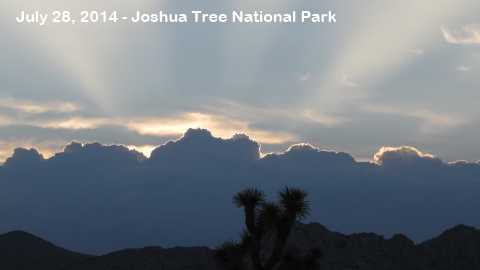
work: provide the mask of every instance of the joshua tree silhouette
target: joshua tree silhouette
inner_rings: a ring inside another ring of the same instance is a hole
[[[305,218],[309,213],[309,202],[305,200],[308,193],[303,190],[287,186],[278,192],[279,202],[266,202],[264,192],[256,188],[248,188],[240,192],[233,196],[233,203],[239,207],[244,207],[246,229],[240,234],[241,238],[240,242],[229,240],[216,247],[214,251],[214,255],[219,266],[224,269],[246,269],[245,258],[250,254],[254,270],[272,270],[282,259],[282,263],[278,265],[282,269],[291,269],[292,266],[296,269],[318,269],[320,265],[315,261],[321,258],[322,252],[318,248],[312,249],[311,253],[304,257],[299,255],[299,251],[294,248],[283,254],[286,242],[289,236],[291,228],[295,220]],[[271,256],[263,267],[260,259],[261,241],[262,237],[268,233],[275,233],[276,237]]]

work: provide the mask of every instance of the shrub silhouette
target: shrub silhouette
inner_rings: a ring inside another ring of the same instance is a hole
[[[283,254],[286,242],[289,236],[291,228],[295,220],[299,220],[305,218],[309,213],[309,202],[305,200],[308,193],[303,190],[287,186],[278,192],[278,202],[266,202],[264,192],[256,188],[248,188],[234,195],[232,199],[234,204],[244,209],[246,229],[240,234],[241,240],[237,242],[233,240],[229,240],[216,247],[214,251],[214,255],[219,266],[224,269],[246,269],[245,257],[250,256],[255,270],[271,270],[281,261],[281,265],[282,269],[290,269],[291,266],[298,265],[302,265],[303,269],[318,269],[318,263],[315,261],[321,257],[321,250],[313,249],[311,253],[304,257],[300,256],[296,251]],[[262,237],[269,233],[274,233],[276,236],[272,254],[266,263],[263,267],[260,259],[261,241]]]

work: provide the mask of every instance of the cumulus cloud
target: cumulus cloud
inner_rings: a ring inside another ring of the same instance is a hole
[[[469,225],[480,226],[480,219],[474,206],[480,204],[479,190],[480,166],[461,161],[462,166],[452,166],[413,147],[384,147],[375,155],[376,163],[359,162],[347,153],[321,150],[317,147],[307,143],[293,145],[282,153],[260,156],[260,144],[245,134],[236,134],[223,139],[204,129],[188,129],[179,139],[170,141],[155,148],[149,157],[122,145],[104,145],[97,143],[70,142],[58,153],[47,159],[35,149],[17,148],[0,169],[0,233],[18,229],[34,232],[62,246],[81,252],[100,254],[129,247],[140,247],[148,245],[159,245],[163,247],[205,245],[212,247],[236,234],[243,227],[242,213],[231,204],[231,196],[243,188],[257,186],[270,195],[286,185],[299,187],[308,190],[312,209],[309,221],[321,222],[330,229],[348,233],[371,231],[389,236],[395,233],[404,233],[418,243],[453,225],[468,220]]]
[[[287,149],[287,152],[294,151],[312,152],[318,152],[319,149],[315,147],[308,143],[301,143],[299,144],[295,144],[291,146]]]
[[[32,148],[28,149],[22,148],[15,148],[12,156],[6,159],[5,163],[3,165],[4,168],[23,168],[21,169],[29,168],[33,166],[37,165],[42,161],[44,160],[43,155],[39,153],[36,149]]]
[[[252,140],[247,136],[243,134],[236,134],[228,139],[224,139],[213,137],[211,132],[205,129],[193,129],[189,128],[180,139],[174,142],[172,141],[160,146],[152,151],[148,162],[159,163],[168,163],[181,161],[187,163],[194,162],[198,159],[202,159],[206,162],[221,163],[233,159],[237,159],[247,161],[257,161],[260,157],[260,146],[258,142]],[[210,157],[211,160],[205,159],[205,157]]]
[[[449,30],[445,25],[441,26],[441,29],[443,33],[444,37],[447,42],[452,43],[464,45],[475,44],[480,44],[480,25],[474,24],[470,24],[468,25],[462,26],[464,33],[453,32]]]
[[[208,128],[215,136],[226,139],[231,137],[238,138],[246,135],[234,134],[239,130],[243,130],[260,142],[268,145],[283,144],[289,142],[299,141],[298,137],[290,132],[271,130],[267,127],[253,126],[249,119],[253,115],[245,116],[234,113],[218,113],[214,114],[200,113],[184,113],[167,117],[108,117],[86,116],[73,112],[73,114],[50,114],[40,117],[30,115],[16,119],[5,115],[0,115],[0,126],[5,130],[19,130],[23,132],[21,137],[5,137],[0,140],[0,164],[11,155],[13,149],[20,145],[27,148],[35,148],[42,151],[45,157],[50,157],[60,150],[59,146],[63,145],[72,139],[88,140],[99,139],[104,142],[125,142],[130,149],[136,149],[148,156],[158,145],[154,144],[156,136],[160,139],[159,144],[177,136],[181,136],[189,126]],[[91,136],[95,133],[118,132],[115,136],[123,136],[122,140],[105,136],[101,138]]]
[[[17,138],[19,139],[5,140],[0,140],[0,164],[4,162],[8,157],[12,156],[13,150],[22,144],[22,147],[27,149],[34,148],[42,153],[43,157],[48,158],[52,156],[63,148],[60,147],[69,141],[53,139],[49,140],[40,141],[36,140],[26,139]]]
[[[62,153],[58,153],[48,160],[53,161],[60,160],[66,156],[90,159],[95,154],[95,159],[99,159],[103,162],[114,163],[119,160],[128,160],[134,164],[136,163],[136,161],[140,162],[145,160],[146,156],[134,149],[130,149],[123,145],[103,145],[96,142],[83,144],[76,141],[72,141],[71,143],[67,144],[64,148]]]
[[[291,145],[284,153],[276,154],[269,154],[264,156],[261,161],[262,163],[276,166],[280,165],[285,166],[289,166],[302,168],[309,167],[315,168],[338,167],[349,167],[355,164],[355,159],[347,153],[321,150],[307,143]]]
[[[410,163],[417,162],[421,159],[428,159],[432,160],[436,157],[430,154],[425,154],[413,147],[409,146],[402,146],[400,147],[382,147],[379,152],[374,155],[374,161],[376,164],[383,165],[395,163]]]
[[[448,165],[461,165],[468,164],[468,161],[464,160],[455,160],[457,161],[449,162]]]

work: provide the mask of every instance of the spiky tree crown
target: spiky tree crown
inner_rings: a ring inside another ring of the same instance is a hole
[[[232,197],[232,200],[235,205],[240,208],[241,207],[254,207],[258,205],[259,204],[264,202],[265,195],[264,192],[255,187],[256,188],[248,188],[238,193]]]
[[[280,204],[285,212],[290,211],[295,215],[295,218],[300,220],[306,218],[309,214],[309,201],[305,201],[305,199],[308,194],[307,192],[301,189],[297,188],[292,188],[287,186],[281,190],[278,195]]]
[[[279,202],[269,202],[265,201],[265,194],[257,188],[247,188],[231,197],[233,202],[237,207],[244,207],[246,229],[241,234],[241,242],[237,242],[230,240],[215,248],[215,256],[220,267],[226,269],[243,269],[245,265],[244,260],[247,254],[251,255],[253,265],[256,270],[271,270],[279,262],[294,219],[302,219],[309,215],[309,202],[305,200],[308,193],[302,189],[285,186],[278,194]],[[268,233],[277,231],[273,253],[265,266],[262,266],[260,262],[260,241],[265,233]]]

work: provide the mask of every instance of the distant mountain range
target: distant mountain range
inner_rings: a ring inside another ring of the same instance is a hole
[[[480,229],[463,225],[458,225],[445,231],[441,235],[416,245],[404,235],[398,234],[388,239],[373,233],[363,233],[348,235],[330,231],[318,223],[303,224],[299,222],[294,225],[288,244],[293,245],[304,251],[314,246],[320,247],[324,253],[324,257],[320,261],[322,269],[480,269]],[[93,256],[69,251],[33,235],[22,231],[13,231],[0,236],[0,269],[7,270],[47,269],[51,270],[58,269],[72,270],[89,269],[101,270],[106,269],[137,269],[148,270],[159,269],[176,270],[191,269],[199,270],[216,269],[215,263],[212,257],[212,250],[206,247],[178,247],[166,249],[159,247],[148,247],[137,249],[127,249],[110,253],[102,256]],[[270,251],[273,243],[273,238],[266,238],[263,256],[264,260]]]

